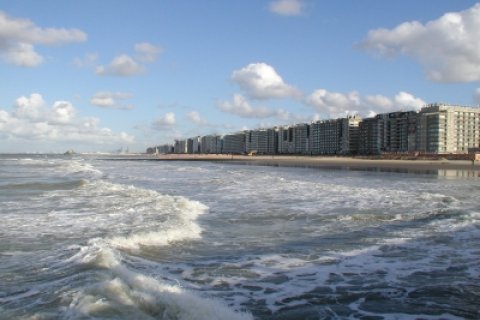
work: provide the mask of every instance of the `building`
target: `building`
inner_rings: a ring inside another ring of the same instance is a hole
[[[409,111],[405,112],[396,112],[379,114],[372,118],[364,119],[359,125],[359,131],[358,152],[361,154],[401,153],[413,152],[416,150],[417,138],[417,127],[418,113],[414,111]]]
[[[222,153],[229,154],[244,154],[246,151],[246,133],[244,132],[238,132],[240,133],[228,134],[223,136],[223,144]]]
[[[311,141],[310,146],[312,154],[321,155],[327,155],[342,154],[340,155],[355,154],[358,152],[359,133],[359,125],[361,121],[360,117],[355,115],[344,118],[329,120],[323,120],[315,122],[311,124]]]
[[[259,154],[276,154],[278,149],[278,130],[275,126],[274,128],[264,129],[260,129],[247,131],[246,138],[246,152],[249,153],[253,152]]]
[[[187,153],[192,154],[196,154],[200,152],[200,137],[195,137],[187,139]]]
[[[310,154],[310,125],[308,124],[298,124],[294,126],[294,134],[293,138],[294,146],[294,153],[297,154]]]
[[[222,137],[217,135],[207,135],[209,136],[205,136],[201,137],[200,148],[201,153],[208,154],[217,154],[222,153]]]
[[[174,149],[174,153],[179,154],[183,154],[187,153],[187,140],[175,140]]]
[[[476,108],[441,104],[432,104],[421,109],[419,113],[417,127],[417,150],[421,152],[430,153],[468,153],[468,148],[476,148],[480,147],[480,108]]]
[[[294,154],[295,152],[294,132],[294,127],[292,126],[283,126],[278,128],[278,153],[281,154]]]

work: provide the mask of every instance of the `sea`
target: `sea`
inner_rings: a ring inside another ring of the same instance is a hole
[[[285,167],[250,165],[238,163],[187,161],[129,161],[101,156],[63,155],[0,155],[0,319],[263,319],[480,319],[480,171],[444,170],[414,171],[377,169]]]

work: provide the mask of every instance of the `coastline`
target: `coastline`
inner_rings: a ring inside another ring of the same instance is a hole
[[[448,160],[444,159],[436,160],[403,160],[369,159],[350,157],[304,156],[306,155],[257,155],[253,156],[241,155],[207,154],[164,154],[158,155],[138,154],[136,155],[119,155],[103,158],[106,160],[131,160],[154,161],[197,161],[220,162],[242,164],[273,166],[300,167],[335,168],[358,169],[373,169],[419,171],[440,170],[461,170],[476,171],[480,176],[480,162],[476,160],[475,164],[467,160]]]

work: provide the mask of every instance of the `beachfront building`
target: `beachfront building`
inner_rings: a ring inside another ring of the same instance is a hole
[[[358,137],[359,135],[358,146],[358,153],[364,155],[380,154],[381,152],[382,143],[381,134],[383,133],[383,129],[381,126],[382,121],[377,117],[373,117],[364,119],[359,125],[359,130]]]
[[[244,132],[239,132],[237,133],[231,134],[227,134],[223,136],[223,146],[222,153],[227,154],[244,154],[246,150],[245,143],[246,137],[246,133]]]
[[[174,149],[174,153],[179,154],[184,154],[188,152],[187,148],[188,142],[187,144],[187,140],[175,140]]]
[[[330,120],[322,120],[315,122],[310,125],[311,129],[311,141],[310,146],[311,150],[311,154],[320,155],[331,155],[340,154],[344,155],[351,154],[356,154],[358,151],[358,138],[359,126],[361,119],[359,116],[355,115],[350,117]]]
[[[199,137],[195,137],[187,139],[187,153],[192,154],[196,154],[200,152],[200,137],[198,136]]]
[[[275,128],[264,129],[260,129],[247,131],[246,136],[246,153],[265,154],[276,154],[278,149],[278,128],[274,127]]]
[[[294,153],[297,154],[310,154],[310,125],[308,124],[298,124],[294,126],[294,134],[293,138],[295,150]]]
[[[208,154],[217,154],[222,153],[222,137],[217,135],[207,135],[209,136],[205,136],[201,137],[200,148],[201,153]]]
[[[163,144],[165,145],[161,145],[157,146],[157,150],[159,154],[166,154],[173,153],[174,151],[174,146],[170,144]]]
[[[278,153],[281,154],[294,154],[295,152],[295,148],[294,135],[295,131],[293,126],[282,126],[278,128]]]
[[[408,111],[406,112],[396,112],[379,114],[374,117],[363,120],[359,126],[359,135],[358,148],[359,154],[401,153],[415,152],[416,148],[417,125],[418,115],[416,111]]]
[[[417,150],[421,152],[432,153],[467,153],[469,148],[476,148],[480,147],[480,108],[476,108],[442,104],[432,104],[421,109],[418,116],[417,133]]]
[[[389,153],[401,153],[414,152],[416,149],[416,133],[418,113],[414,111],[408,111],[406,112],[394,112],[386,114],[382,119],[384,128],[383,139],[383,144],[382,151]]]

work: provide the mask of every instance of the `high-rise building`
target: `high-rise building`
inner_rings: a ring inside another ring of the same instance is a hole
[[[258,154],[276,154],[278,149],[278,130],[275,126],[274,128],[264,129],[251,130],[247,132],[246,139],[246,149],[247,153],[254,152]]]
[[[278,128],[278,153],[281,154],[294,154],[295,152],[295,147],[294,136],[295,132],[293,126],[282,126]]]
[[[467,153],[469,148],[476,148],[480,147],[480,108],[458,106],[441,104],[432,104],[421,109],[418,116],[417,129],[417,150],[421,152],[434,153]]]
[[[294,126],[294,135],[293,139],[295,148],[294,154],[310,154],[310,125],[308,124],[298,124]]]
[[[311,137],[310,146],[312,154],[323,154],[327,155],[340,154],[354,154],[358,152],[358,137],[359,123],[361,122],[361,118],[355,115],[344,118],[329,120],[323,120],[315,122],[310,125],[311,129]]]
[[[200,147],[201,153],[208,154],[217,154],[222,152],[222,140],[221,136],[215,135],[207,135],[209,136],[205,136],[201,137],[201,143]]]
[[[245,143],[246,137],[246,133],[244,132],[239,132],[237,133],[231,134],[227,134],[223,136],[223,146],[222,153],[229,154],[244,154],[246,150]]]

